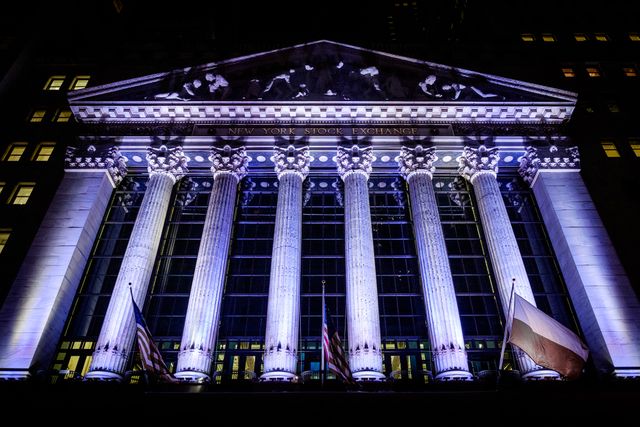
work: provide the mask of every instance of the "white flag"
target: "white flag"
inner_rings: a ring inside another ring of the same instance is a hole
[[[563,325],[534,306],[519,295],[514,294],[514,312],[509,342],[517,346],[530,356],[533,361],[539,365],[556,371],[568,378],[573,379],[579,376],[588,357],[589,352],[586,346],[577,335]]]

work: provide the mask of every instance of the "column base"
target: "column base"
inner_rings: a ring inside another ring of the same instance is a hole
[[[541,369],[537,370],[531,371],[522,375],[522,379],[527,381],[548,380],[560,380],[561,378],[558,372],[548,369]]]
[[[440,373],[436,375],[435,380],[439,382],[464,381],[474,381],[474,376],[470,372],[462,370],[452,370],[450,371],[445,371]]]
[[[640,368],[619,368],[614,370],[612,374],[614,378],[621,379],[640,379]]]
[[[202,372],[194,371],[183,371],[179,372],[176,372],[174,376],[182,382],[193,383],[207,383],[211,380],[210,376]]]
[[[27,370],[17,369],[15,370],[0,370],[0,380],[15,381],[23,381],[27,380],[31,377],[31,373]]]
[[[366,371],[361,371],[352,373],[353,378],[359,382],[374,382],[385,381],[386,379],[385,375],[377,371],[368,370]]]
[[[122,382],[123,376],[119,374],[113,372],[105,371],[100,371],[91,371],[86,374],[84,378],[85,380],[96,381],[107,381]]]
[[[297,376],[293,373],[284,371],[273,371],[262,374],[260,378],[260,381],[289,382],[297,381]]]

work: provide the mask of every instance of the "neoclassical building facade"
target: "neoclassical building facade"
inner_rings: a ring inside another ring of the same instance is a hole
[[[350,366],[356,380],[473,381],[487,371],[496,370],[511,289],[583,337],[592,354],[586,368],[600,375],[640,377],[640,305],[580,176],[579,143],[563,136],[563,124],[571,118],[577,95],[566,91],[325,41],[75,91],[68,100],[83,132],[67,149],[64,178],[0,313],[0,378],[21,380],[45,371],[84,379],[128,381],[136,370],[132,295],[142,310],[171,370],[183,381],[306,381],[319,371],[323,296],[345,343]],[[559,378],[556,372],[537,366],[525,353],[509,348],[506,364],[526,379]]]

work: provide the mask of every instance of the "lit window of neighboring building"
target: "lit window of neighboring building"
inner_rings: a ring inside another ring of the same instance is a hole
[[[601,42],[607,42],[610,40],[608,35],[604,33],[596,33],[594,36],[595,40]]]
[[[39,144],[31,160],[38,161],[48,161],[52,154],[56,143],[50,142],[46,142]]]
[[[575,41],[579,42],[583,42],[588,40],[588,38],[586,34],[582,33],[575,33],[574,36]]]
[[[34,110],[30,116],[29,118],[29,122],[34,123],[38,123],[42,122],[45,116],[46,112],[46,110]]]
[[[26,150],[27,146],[27,143],[12,143],[8,148],[3,157],[3,161],[19,161]]]
[[[617,158],[621,156],[620,155],[615,145],[612,141],[602,141],[601,145],[607,157],[613,158]]]
[[[4,182],[0,182],[0,194],[1,194],[6,184]]]
[[[640,33],[629,33],[629,38],[631,41],[638,42],[640,41]]]
[[[607,105],[609,112],[614,113],[618,113],[620,112],[620,108],[617,103],[613,102],[608,102]]]
[[[60,123],[64,123],[69,122],[72,116],[72,112],[69,110],[60,110],[56,116],[55,121],[55,122]]]
[[[587,67],[586,70],[589,77],[596,78],[601,77],[601,75],[600,70],[596,67]]]
[[[624,67],[623,70],[624,74],[628,77],[637,77],[637,72],[636,68],[632,67]]]
[[[9,229],[0,229],[0,252],[1,254],[10,236],[11,230]]]
[[[66,76],[62,75],[58,75],[56,76],[51,76],[44,87],[44,90],[55,91],[60,91],[64,83]]]
[[[556,41],[556,37],[552,34],[546,33],[547,34],[542,34],[542,40],[545,42],[554,42]]]
[[[634,153],[636,157],[640,157],[640,139],[631,139],[629,143],[631,148]]]
[[[14,191],[13,195],[10,199],[9,203],[15,205],[23,205],[27,204],[28,200],[32,193],[36,183],[18,183]]]
[[[77,90],[86,88],[90,79],[90,76],[84,75],[86,76],[76,76],[73,81],[70,87],[71,90]]]
[[[521,34],[521,37],[522,41],[527,42],[531,42],[535,41],[535,37],[534,35],[529,33],[524,33],[526,34]]]
[[[565,77],[570,78],[574,78],[576,75],[574,69],[570,67],[566,67],[561,69],[564,76]]]

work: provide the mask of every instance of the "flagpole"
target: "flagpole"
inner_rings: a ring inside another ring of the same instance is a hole
[[[144,365],[141,360],[141,366],[143,373],[144,378],[147,385],[150,385],[150,379],[146,369]],[[128,282],[129,287],[130,295],[133,302],[135,303],[135,299],[132,292],[132,282]],[[132,346],[132,361],[135,352],[133,349],[134,346]],[[134,339],[138,340],[137,335],[136,333],[136,338]]]
[[[322,280],[322,313],[321,336],[321,385],[323,386],[324,382],[325,370],[325,365],[324,344],[324,336],[325,314],[326,310],[325,301],[325,280]]]
[[[516,280],[514,276],[512,279],[512,285],[510,294],[507,314],[505,324],[504,334],[499,362],[498,369],[498,378],[501,372],[506,348],[507,334],[511,327],[512,319],[511,313],[514,294],[515,288],[515,282]]]

